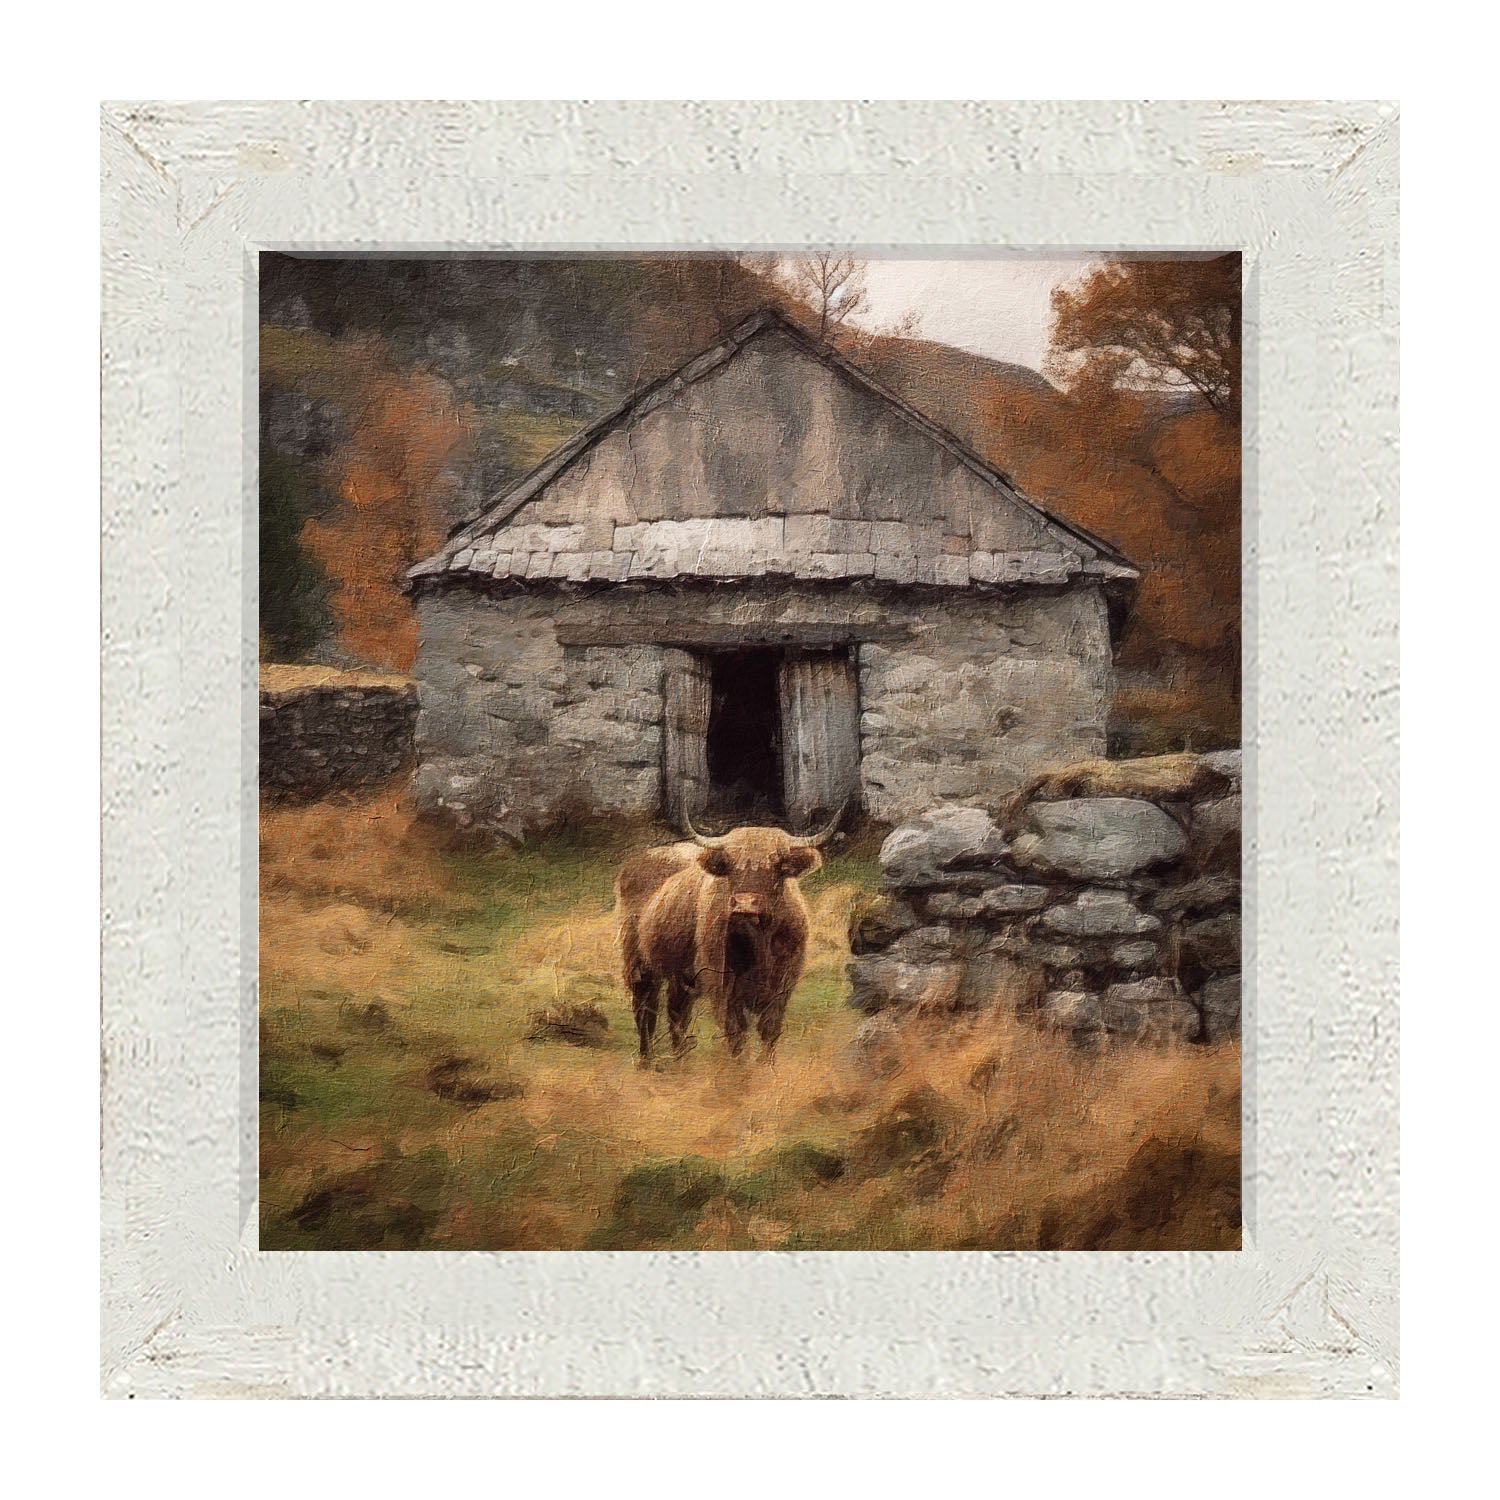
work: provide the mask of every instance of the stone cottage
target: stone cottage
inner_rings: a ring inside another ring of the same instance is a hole
[[[955,437],[778,313],[766,310],[566,443],[410,573],[420,628],[417,800],[427,811],[479,832],[513,832],[572,815],[653,815],[711,823],[778,820],[800,827],[848,802],[889,823],[941,802],[995,802],[1059,759],[1104,753],[1114,640],[1139,571],[1105,542],[1045,511]]]

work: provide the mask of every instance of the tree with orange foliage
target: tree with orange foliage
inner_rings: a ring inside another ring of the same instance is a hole
[[[369,343],[343,351],[352,386],[342,414],[350,437],[333,458],[338,502],[327,515],[307,521],[300,540],[332,582],[331,607],[344,648],[373,665],[406,672],[415,662],[418,644],[417,622],[403,583],[408,569],[438,548],[445,531],[446,502],[457,484],[455,469],[471,429],[473,409],[457,402],[448,383],[429,373],[396,369],[381,346]]]
[[[989,406],[984,447],[1033,497],[1109,540],[1142,566],[1143,576],[1118,654],[1122,683],[1116,706],[1124,743],[1137,750],[1236,742],[1240,732],[1240,257],[1228,257],[1106,261],[1078,286],[1054,292],[1055,326],[1051,369],[1066,385],[1064,392],[997,391]]]
[[[1052,343],[1054,368],[1070,386],[1081,378],[1114,387],[1196,392],[1211,409],[1238,421],[1241,379],[1241,257],[1236,253],[1202,257],[1115,258],[1102,264],[1076,288],[1060,287],[1053,294],[1054,325]],[[1082,363],[1069,369],[1075,357]]]

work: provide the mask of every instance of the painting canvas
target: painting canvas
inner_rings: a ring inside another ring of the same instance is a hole
[[[836,249],[792,254],[390,255],[261,254],[259,266],[260,912],[260,1243],[265,1250],[1227,1250],[1241,1246],[1241,256],[1222,252],[878,256]]]

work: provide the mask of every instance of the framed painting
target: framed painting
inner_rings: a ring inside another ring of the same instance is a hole
[[[1365,565],[1393,552],[1395,112],[1384,105],[714,105],[629,105],[111,105],[104,113],[107,788],[148,769],[156,800],[108,798],[105,999],[105,1392],[117,1395],[1391,1395],[1395,1380],[1394,890],[1371,842],[1395,805],[1386,742],[1340,728],[1389,711],[1361,685],[1394,651],[1394,605]],[[1340,466],[1316,438],[1335,407],[1363,462]]]

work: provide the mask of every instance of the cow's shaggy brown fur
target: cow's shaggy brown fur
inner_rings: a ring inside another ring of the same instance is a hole
[[[679,1055],[689,1048],[688,1027],[696,999],[705,998],[733,1056],[740,1053],[753,1022],[765,1057],[772,1055],[781,1033],[789,998],[802,974],[809,930],[808,908],[796,881],[821,866],[819,852],[776,828],[744,826],[706,848],[687,842],[648,850],[627,861],[616,881],[620,949],[625,982],[631,994],[643,1063],[649,1059],[658,1016],[661,988],[666,987],[668,1027],[674,1052]]]

